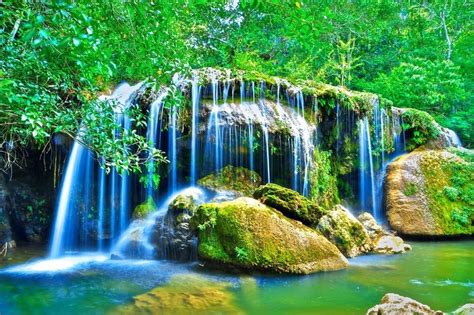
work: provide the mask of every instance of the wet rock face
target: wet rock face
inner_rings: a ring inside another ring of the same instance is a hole
[[[373,307],[367,311],[367,315],[390,314],[433,314],[440,315],[445,313],[438,311],[432,310],[430,307],[410,298],[398,295],[398,294],[389,293],[382,296],[381,303]]]
[[[297,192],[279,185],[270,183],[259,187],[254,194],[254,198],[258,199],[263,203],[282,212],[287,217],[298,220],[310,226],[316,226],[320,218],[328,212],[313,202]]]
[[[252,198],[241,197],[235,200],[218,204],[212,203],[202,205],[197,210],[192,222],[199,232],[199,242],[198,249],[199,257],[205,261],[221,265],[228,265],[251,270],[263,270],[284,273],[306,274],[321,271],[337,270],[347,267],[347,261],[337,248],[317,232],[297,221],[287,218],[277,211]]]
[[[399,158],[389,166],[385,183],[386,203],[389,224],[396,231],[405,235],[428,236],[472,235],[474,231],[474,201],[472,191],[474,191],[474,153],[470,150],[451,149],[441,151],[437,150],[415,151]]]
[[[7,196],[8,192],[5,179],[3,174],[0,174],[0,248],[4,243],[12,241],[12,233],[7,212],[6,204]]]
[[[349,211],[340,205],[337,205],[334,209],[320,219],[316,229],[322,233],[325,237],[338,247],[339,250],[347,257],[354,257],[371,251],[373,247],[372,241],[365,227],[355,218],[349,213]]]

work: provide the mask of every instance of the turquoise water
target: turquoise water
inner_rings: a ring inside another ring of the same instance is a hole
[[[197,312],[219,312],[219,308],[205,300],[209,282],[224,285],[216,290],[225,297],[222,303],[232,304],[232,310],[237,313],[260,314],[308,314],[313,312],[336,314],[361,314],[378,302],[385,293],[392,292],[411,297],[436,309],[451,311],[466,303],[474,302],[474,241],[458,241],[454,242],[412,243],[413,250],[407,254],[391,256],[365,256],[352,259],[347,270],[303,276],[276,276],[264,275],[240,276],[203,270],[196,264],[179,264],[155,261],[104,261],[86,262],[60,272],[26,272],[24,267],[20,270],[12,270],[12,263],[0,270],[0,314],[89,314],[114,313],[132,302],[134,297],[157,287],[163,287],[157,292],[165,292],[169,303],[165,303],[161,294],[158,306],[162,312],[174,313],[177,309],[169,309],[167,305],[176,305],[183,302],[183,297],[191,297],[198,299],[196,303],[190,302],[182,312],[189,312],[195,307]],[[205,284],[192,287],[179,283],[188,276],[203,280]]]

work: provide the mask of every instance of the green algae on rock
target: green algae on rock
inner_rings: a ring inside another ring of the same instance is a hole
[[[234,303],[234,298],[230,289],[230,284],[223,282],[218,282],[209,280],[200,276],[183,274],[175,276],[163,287],[158,287],[146,293],[134,297],[132,303],[114,310],[114,313],[125,314],[153,314],[157,313],[166,314],[244,314]]]
[[[474,231],[473,219],[474,215],[474,163],[472,159],[473,151],[469,150],[452,149],[448,150],[435,150],[415,151],[399,158],[389,166],[386,183],[386,199],[388,219],[392,228],[401,233],[408,235],[433,236],[472,235]]]
[[[199,240],[198,251],[200,259],[220,264],[227,264],[245,269],[270,271],[284,273],[306,274],[321,271],[338,270],[346,267],[348,262],[335,246],[318,233],[297,221],[291,220],[275,210],[252,198],[243,197],[219,204],[212,203],[203,205],[198,208],[193,219],[194,226],[198,228]]]
[[[327,211],[319,206],[315,203],[297,192],[273,183],[269,183],[258,188],[254,193],[254,197],[263,203],[282,212],[286,216],[293,219],[298,220],[310,226],[314,226],[317,225],[319,220]]]
[[[227,165],[216,173],[208,175],[198,180],[199,185],[208,189],[219,192],[222,191],[231,191],[236,193],[241,196],[251,196],[255,190],[261,183],[261,177],[255,171],[251,171],[243,167],[236,167],[231,165]]]
[[[149,214],[153,212],[157,209],[157,206],[152,197],[149,197],[146,201],[136,206],[133,212],[133,218],[136,219],[142,219],[146,217]]]

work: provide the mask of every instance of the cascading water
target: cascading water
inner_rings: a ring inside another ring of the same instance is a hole
[[[123,178],[119,186],[119,174],[113,169],[108,182],[106,178],[105,170],[99,167],[99,163],[93,159],[93,155],[76,140],[72,146],[63,177],[58,198],[56,214],[53,227],[50,251],[50,257],[57,258],[69,251],[84,249],[94,249],[103,250],[105,246],[105,237],[113,238],[118,222],[118,232],[125,229],[128,222],[128,196],[127,191],[128,177]],[[144,84],[140,83],[134,86],[126,84],[121,84],[109,98],[101,98],[102,101],[111,101],[117,109],[116,118],[123,126],[125,130],[130,127],[129,122],[118,113],[123,110],[133,102],[133,97]],[[98,173],[98,182],[97,189],[92,189],[93,168],[100,169]],[[99,211],[96,216],[97,224],[92,224],[91,211],[93,207]],[[95,241],[91,239],[90,235],[94,229],[96,234]],[[82,126],[77,137],[80,139],[81,133],[87,126]],[[125,193],[121,195],[117,194],[120,188]],[[114,211],[118,208],[119,213],[118,217]],[[106,182],[111,183],[108,191]],[[110,225],[105,224],[108,220]],[[108,208],[106,204],[109,200]],[[117,204],[122,204],[119,208]],[[116,219],[121,220],[116,223]],[[109,198],[106,197],[109,192]]]
[[[209,85],[200,87],[198,77],[188,81],[191,88],[191,105],[189,109],[175,107],[165,108],[163,101],[169,90],[160,92],[149,108],[148,127],[146,135],[149,144],[158,149],[164,150],[169,162],[168,174],[157,173],[152,161],[148,166],[148,188],[144,191],[136,191],[134,183],[138,182],[136,176],[131,174],[120,174],[112,167],[110,175],[94,161],[86,149],[75,142],[64,175],[54,229],[51,256],[58,257],[79,243],[72,236],[77,230],[73,226],[76,216],[71,214],[73,193],[79,192],[93,201],[84,203],[85,222],[81,228],[95,226],[95,231],[81,231],[82,241],[92,234],[96,235],[95,243],[98,250],[103,251],[113,246],[115,241],[119,242],[115,249],[133,246],[125,239],[133,237],[132,230],[147,238],[153,229],[143,226],[161,226],[163,240],[174,233],[166,223],[167,207],[170,200],[186,182],[193,186],[197,184],[199,177],[218,171],[228,164],[245,167],[260,174],[265,182],[279,182],[307,196],[310,190],[310,171],[312,164],[314,146],[318,144],[317,123],[323,119],[318,108],[318,100],[314,99],[311,108],[305,109],[305,98],[301,90],[289,89],[281,91],[280,81],[270,89],[261,83],[257,89],[254,82],[237,81],[212,79]],[[374,103],[374,121],[366,116],[359,119],[359,200],[361,209],[370,210],[376,218],[380,219],[382,181],[387,160],[392,157],[385,157],[386,145],[386,135],[393,131],[396,124],[402,125],[401,116],[392,117]],[[334,149],[338,152],[337,159],[344,149],[346,137],[351,137],[356,121],[355,115],[338,101],[336,105],[335,126],[336,140]],[[127,229],[133,206],[150,198],[155,201],[167,200],[160,209],[141,223],[135,222]],[[133,103],[133,96],[140,86],[120,86],[109,99],[120,104],[122,109]],[[81,182],[84,168],[90,169],[86,173],[98,182],[89,189],[75,189],[76,185],[90,186]],[[122,111],[117,110],[117,122],[126,133],[130,127],[130,121]],[[156,175],[165,179],[156,190],[152,184]],[[399,145],[394,138],[395,145],[405,146],[403,133],[398,130]],[[136,247],[145,252],[151,248],[145,243]],[[98,210],[94,218],[89,219],[91,207]],[[287,104],[279,98],[282,92],[286,95]],[[80,242],[94,248],[93,241]],[[189,124],[182,125],[188,116]],[[237,90],[240,86],[240,101]],[[163,254],[163,258],[171,258]],[[235,101],[234,90],[237,96]]]

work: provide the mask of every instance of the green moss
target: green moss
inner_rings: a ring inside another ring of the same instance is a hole
[[[474,163],[454,155],[440,151],[430,151],[430,154],[425,154],[421,161],[421,168],[423,173],[425,185],[425,192],[428,199],[429,205],[438,227],[442,229],[446,235],[472,234],[474,231],[474,227],[472,223],[474,218]]]
[[[258,188],[254,193],[254,197],[258,199],[265,204],[282,212],[286,216],[300,221],[308,225],[313,226],[317,224],[319,220],[327,211],[316,203],[303,196],[297,192],[273,183],[269,183]]]
[[[150,197],[144,202],[136,206],[133,212],[133,218],[138,219],[144,218],[149,214],[153,212],[157,209],[156,203],[154,201],[152,197]]]
[[[412,196],[416,194],[418,190],[418,189],[415,183],[409,182],[407,184],[406,182],[403,192],[405,196]]]
[[[313,262],[331,257],[339,257],[337,250],[326,240],[310,229],[287,218],[256,200],[249,198],[240,198],[235,200],[218,204],[205,204],[200,206],[192,220],[194,226],[200,226],[198,251],[201,259],[236,265],[241,267],[300,273],[305,271],[293,268],[301,268],[301,264],[308,262]],[[215,219],[215,224],[208,223]]]
[[[235,167],[231,165],[227,165],[216,173],[208,175],[198,180],[199,185],[212,190],[219,191],[225,190],[228,191],[234,191],[240,193],[245,196],[251,196],[255,190],[261,183],[261,177],[255,172],[242,167]]]
[[[327,209],[332,208],[339,200],[337,184],[337,178],[334,173],[331,164],[331,152],[327,151],[321,151],[315,148],[313,156],[313,161],[314,165],[311,169],[309,177],[310,187],[310,192],[309,196],[311,200],[315,202],[319,205]]]

